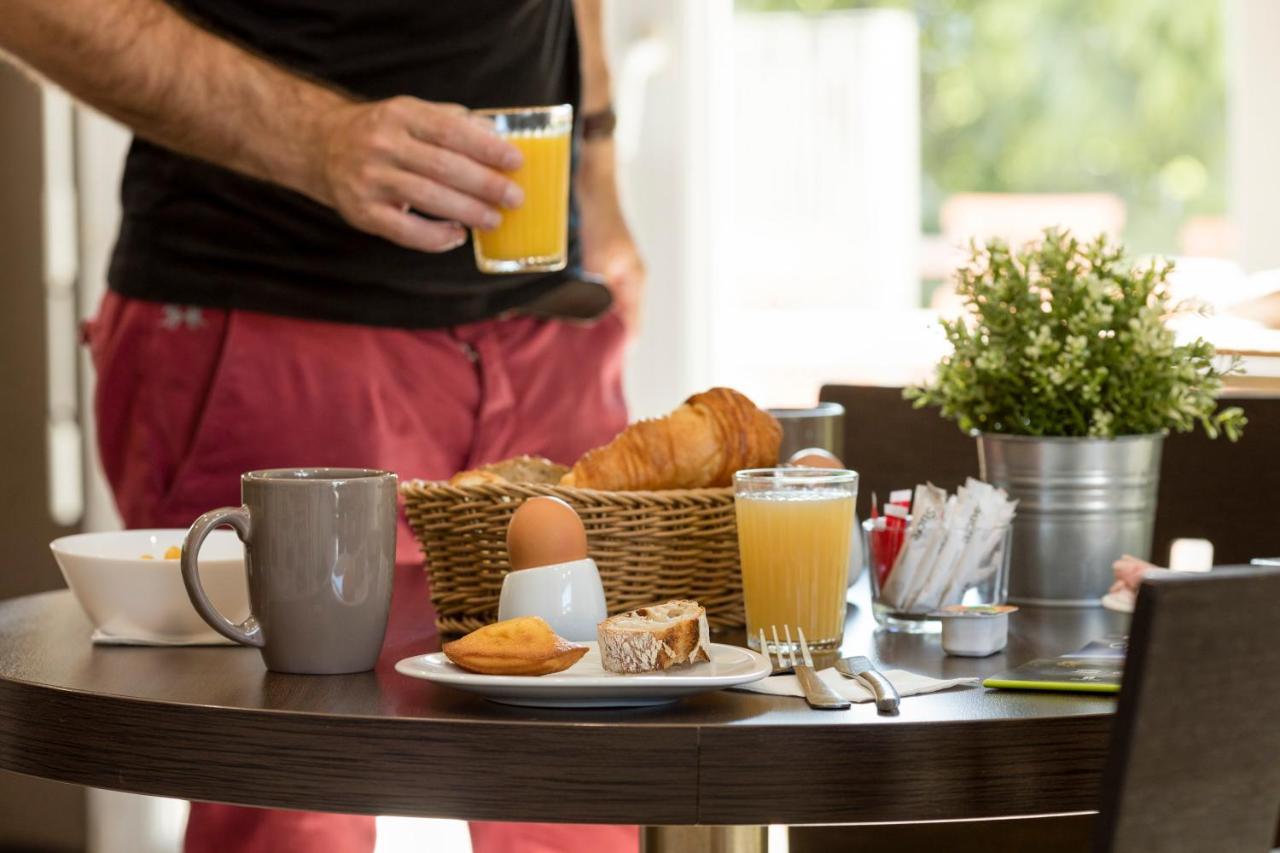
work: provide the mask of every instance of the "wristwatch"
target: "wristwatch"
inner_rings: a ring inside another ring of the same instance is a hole
[[[616,126],[617,118],[611,103],[599,111],[581,114],[582,139],[588,141],[595,139],[606,139],[612,137]]]

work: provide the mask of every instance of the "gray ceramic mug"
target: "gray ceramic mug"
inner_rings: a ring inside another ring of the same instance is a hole
[[[184,582],[194,607],[214,630],[235,642],[259,648],[268,670],[287,673],[332,674],[366,671],[375,666],[385,634],[393,580],[397,521],[396,476],[390,472],[362,469],[306,468],[253,471],[241,476],[242,507],[217,508],[198,517],[183,542],[181,565]],[[242,623],[234,624],[214,608],[203,590],[197,569],[197,554],[208,532],[223,524],[233,528],[245,545],[251,615]]]

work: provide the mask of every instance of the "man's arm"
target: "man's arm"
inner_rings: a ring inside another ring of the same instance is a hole
[[[519,165],[520,154],[460,106],[431,103],[407,97],[365,104],[292,73],[196,25],[161,0],[0,0],[0,46],[80,99],[130,126],[137,134],[167,147],[294,190],[336,209],[351,225],[415,250],[450,250],[466,240],[463,226],[492,227],[500,220],[499,207],[516,207],[524,200],[518,187],[499,172]],[[431,221],[410,212],[410,208],[451,221]]]
[[[584,265],[588,271],[605,276],[624,322],[633,335],[638,329],[646,276],[645,269],[622,212],[617,190],[614,140],[610,136],[585,140],[576,184],[582,215],[581,235],[584,251]],[[582,114],[595,113],[611,106],[611,83],[604,43],[601,0],[573,0],[579,40],[582,85],[580,109]]]

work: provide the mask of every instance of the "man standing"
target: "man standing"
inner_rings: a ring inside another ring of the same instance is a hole
[[[109,274],[109,291],[88,333],[99,376],[97,412],[102,462],[128,526],[184,526],[209,507],[238,503],[238,475],[253,468],[299,465],[368,466],[429,479],[517,453],[539,453],[565,463],[613,436],[627,421],[620,383],[622,340],[638,314],[644,271],[619,209],[613,172],[612,115],[596,0],[111,0],[9,0],[0,19],[0,46],[86,102],[135,130],[122,187],[123,219]],[[482,276],[465,245],[468,228],[492,228],[524,199],[505,174],[520,163],[519,151],[499,139],[470,108],[576,103],[579,139],[574,184],[578,216],[571,230],[570,265],[604,276],[616,309],[590,327],[554,318],[583,312],[573,294],[590,288],[573,275]],[[373,819],[193,804],[187,850],[370,851]],[[476,851],[635,849],[634,828],[490,825],[472,827]],[[417,550],[402,529],[391,623],[381,666],[430,642],[433,620]]]

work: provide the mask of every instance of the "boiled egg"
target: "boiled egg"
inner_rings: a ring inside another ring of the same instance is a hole
[[[513,514],[507,529],[507,544],[512,570],[528,569],[580,560],[587,557],[587,541],[584,527],[576,511],[566,502],[556,497],[542,496],[526,500]]]
[[[813,447],[796,451],[788,460],[788,464],[799,467],[841,469],[845,467],[839,458],[823,448]]]

